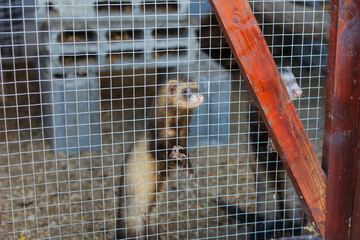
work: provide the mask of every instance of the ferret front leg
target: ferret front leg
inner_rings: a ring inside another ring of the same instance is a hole
[[[175,146],[174,144],[172,151],[169,156],[171,158],[179,160],[178,166],[183,170],[187,178],[192,178],[194,174],[194,172],[192,168],[191,162],[187,159],[185,154],[180,152],[181,149],[183,149],[183,147],[179,145],[180,146]]]
[[[268,140],[267,150],[273,152],[271,151],[275,151],[276,153],[276,148],[275,144],[272,139],[273,138],[269,137]]]
[[[186,158],[186,155],[182,153],[180,153],[180,150],[184,148],[181,146],[176,146],[174,145],[172,149],[172,152],[170,154],[170,158],[174,159],[178,159],[178,160],[182,158]]]

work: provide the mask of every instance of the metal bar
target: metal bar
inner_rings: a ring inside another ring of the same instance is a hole
[[[359,176],[359,138],[360,132],[359,125],[360,117],[359,113],[360,109],[360,59],[358,55],[360,48],[359,40],[360,36],[360,2],[353,0],[347,0],[343,1],[333,1],[332,14],[332,20],[330,38],[329,71],[327,90],[327,99],[325,119],[324,148],[325,153],[323,161],[327,164],[329,178],[327,196],[326,239],[358,239],[360,223],[359,220],[359,203],[358,205],[359,193],[358,188],[360,187]]]
[[[282,82],[278,71],[263,36],[247,1],[235,0],[211,0],[210,2],[232,50],[236,60],[247,83],[254,99],[259,105],[260,111],[264,119],[270,134],[275,142],[278,151],[301,200],[310,220],[315,222],[316,226],[320,233],[324,236],[325,230],[325,208],[326,178],[323,172],[300,120]]]

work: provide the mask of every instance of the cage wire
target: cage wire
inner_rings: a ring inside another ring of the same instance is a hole
[[[269,149],[255,151],[256,146],[269,146],[269,139],[254,141],[251,136],[265,131],[259,128],[259,120],[250,122],[250,116],[256,112],[229,47],[208,2],[201,0],[36,0],[0,0],[1,49],[0,174],[1,218],[0,236],[7,239],[114,239],[119,202],[124,199],[119,193],[121,170],[126,155],[145,133],[148,112],[159,107],[152,100],[159,94],[158,87],[165,84],[168,79],[183,77],[195,80],[206,100],[193,112],[189,135],[186,139],[189,159],[194,169],[194,177],[189,179],[180,171],[174,170],[163,190],[156,195],[156,205],[150,215],[154,220],[151,225],[158,227],[159,239],[260,239],[300,235],[316,235],[313,227],[308,223],[282,165]],[[289,66],[303,92],[301,97],[293,101],[312,144],[320,158],[322,149],[325,85],[330,14],[329,1],[249,0],[276,63],[280,66]]]

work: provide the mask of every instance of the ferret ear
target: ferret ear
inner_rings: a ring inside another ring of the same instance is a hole
[[[174,94],[176,92],[177,88],[178,81],[176,80],[170,80],[170,82],[169,80],[167,85],[168,93],[170,94]]]

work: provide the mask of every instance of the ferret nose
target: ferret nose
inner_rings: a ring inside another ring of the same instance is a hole
[[[204,100],[204,96],[201,94],[200,93],[197,97],[199,104],[203,102]]]
[[[302,90],[298,89],[291,91],[293,92],[293,96],[294,98],[299,97],[301,96],[302,92]]]

